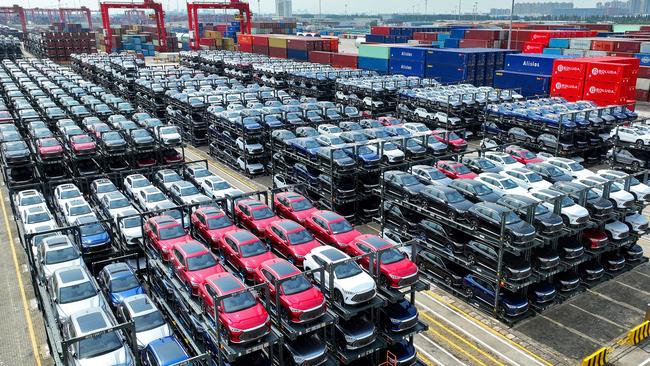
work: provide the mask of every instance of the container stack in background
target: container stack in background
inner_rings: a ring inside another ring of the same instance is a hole
[[[154,26],[132,25],[122,25],[118,27],[112,27],[113,36],[112,43],[113,48],[112,52],[131,51],[144,56],[154,56],[156,52],[160,52],[160,45],[158,39],[157,28]],[[178,38],[172,33],[168,33],[167,38],[168,52],[176,52],[180,50]],[[104,35],[100,32],[97,38],[97,47],[100,51],[107,52],[104,45]]]
[[[513,53],[520,52],[515,50],[509,50],[482,48],[469,48],[465,49],[461,48],[447,49],[427,49],[425,61],[426,65],[425,76],[435,79],[443,83],[469,83],[479,86],[492,86],[494,77],[495,71],[503,68],[506,55]]]
[[[405,27],[383,26],[372,26],[370,34],[365,35],[366,42],[373,43],[407,43],[411,40],[424,41],[437,41],[438,38],[429,40],[425,37],[433,37],[431,36],[424,36],[420,33],[434,33],[449,32],[450,28],[448,27]]]
[[[278,34],[260,35],[250,35],[240,34],[236,37],[240,52],[250,52],[273,57],[286,58],[304,61],[310,60],[310,52],[316,51],[317,52],[338,53],[338,37],[304,37]],[[331,63],[331,57],[321,55],[319,60],[324,61],[319,63]]]
[[[97,51],[95,32],[82,31],[80,32],[59,32],[48,31],[44,32],[38,32],[28,33],[25,43],[25,47],[29,52],[38,57],[44,58],[48,58],[54,61],[65,62],[70,60],[70,55],[76,53],[96,53]],[[69,28],[65,26],[65,29],[82,29],[73,26]]]
[[[598,105],[625,104],[632,104],[638,94],[639,59],[632,57],[613,57],[601,57],[558,59],[554,61],[551,96],[561,96],[571,101],[583,99],[595,101]],[[650,90],[649,84],[645,92]],[[642,88],[645,82],[640,82]]]
[[[571,57],[563,55],[529,54],[509,54],[505,56],[505,61],[503,69],[498,69],[495,73],[493,86],[502,89],[517,89],[525,97],[540,95],[549,95],[554,62],[557,58],[558,59]]]
[[[359,52],[358,61],[358,68],[375,71],[382,74],[387,74],[389,71],[389,64],[391,44],[361,44],[358,48]]]
[[[296,22],[286,22],[282,21],[266,22],[258,22],[254,21],[251,25],[251,33],[255,35],[258,34],[283,34],[290,35],[296,33]]]

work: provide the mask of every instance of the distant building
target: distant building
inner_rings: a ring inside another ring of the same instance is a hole
[[[635,15],[650,14],[650,0],[630,0],[629,3],[629,10],[632,15]]]
[[[280,17],[291,17],[292,15],[292,0],[275,0],[276,8],[276,15]]]
[[[489,14],[490,16],[495,17],[500,17],[509,16],[510,14],[510,9],[506,8],[491,8]]]
[[[515,3],[514,10],[514,14],[518,16],[539,16],[548,15],[554,12],[573,8],[573,2],[535,2],[533,3]]]

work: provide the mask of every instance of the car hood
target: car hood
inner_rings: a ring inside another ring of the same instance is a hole
[[[297,294],[289,295],[285,295],[284,299],[288,305],[293,308],[304,310],[312,309],[321,305],[324,303],[324,297],[320,290],[314,287],[304,291]]]
[[[508,229],[509,229],[517,234],[522,236],[534,234],[536,232],[535,228],[531,225],[524,221],[520,221],[520,222],[513,224],[511,224],[507,225]]]
[[[82,260],[81,258],[77,258],[77,259],[70,261],[63,262],[55,264],[47,265],[43,265],[43,270],[45,274],[46,278],[50,278],[55,271],[61,268],[64,268],[69,266],[80,265],[80,266],[84,264],[82,264]]]
[[[187,274],[191,281],[200,284],[204,283],[205,279],[210,276],[216,274],[225,272],[225,270],[221,264],[217,264],[217,265],[200,270],[194,271],[188,271]]]
[[[169,336],[173,334],[170,328],[167,324],[162,325],[162,326],[145,331],[136,333],[137,342],[139,347],[145,347],[151,342],[158,339]]]
[[[388,274],[392,274],[397,276],[406,277],[413,275],[418,273],[418,268],[414,263],[409,260],[405,258],[405,259],[394,263],[388,264],[381,264],[381,269]]]
[[[562,207],[561,211],[578,217],[589,216],[589,214],[587,210],[583,207],[579,205],[575,204],[573,206],[567,207]]]
[[[462,201],[450,204],[450,206],[451,206],[457,210],[463,212],[465,212],[470,209],[473,205],[474,204],[467,200],[464,200]]]
[[[253,306],[253,307],[232,313],[225,313],[226,321],[229,325],[239,329],[245,330],[263,325],[268,318],[268,314],[264,307],[259,303]]]
[[[479,199],[483,201],[495,203],[502,197],[500,195],[494,192],[491,192],[491,193],[479,196]]]
[[[95,143],[94,142],[91,142],[87,143],[73,143],[73,147],[77,149],[90,149],[95,147]]]
[[[312,241],[305,243],[297,245],[292,245],[291,248],[296,254],[304,257],[305,255],[309,253],[312,249],[320,246],[320,243],[316,240],[312,240]]]
[[[530,186],[535,188],[538,189],[546,189],[551,187],[552,185],[553,184],[545,180],[544,180],[537,182],[529,183]],[[526,195],[528,194],[527,192]]]
[[[344,233],[333,235],[332,236],[335,241],[340,244],[346,245],[351,241],[361,234],[360,232],[355,229],[352,230]]]
[[[98,293],[96,295],[86,299],[79,301],[71,303],[61,304],[57,304],[57,309],[59,318],[63,318],[67,319],[70,315],[74,313],[88,308],[97,307],[103,307],[105,306],[104,302],[102,298]]]
[[[244,265],[245,266],[251,268],[258,268],[261,264],[262,263],[267,260],[277,258],[271,251],[269,251],[262,254],[255,256],[249,257],[245,257],[247,258],[242,257],[241,260]]]
[[[620,221],[616,220],[615,221],[605,224],[605,228],[610,231],[612,232],[621,233],[627,232],[629,231],[629,227],[625,224]]]
[[[131,228],[122,228],[121,231],[123,234],[125,238],[130,239],[136,238],[140,238],[143,236],[141,227],[135,227]]]
[[[634,225],[646,225],[650,222],[649,221],[646,217],[640,214],[636,213],[637,214],[627,216],[625,217],[625,221],[630,223]]]
[[[127,347],[124,346],[112,352],[88,359],[84,359],[78,360],[78,365],[81,366],[112,365],[119,366],[126,366],[132,364],[133,360],[131,353]]]

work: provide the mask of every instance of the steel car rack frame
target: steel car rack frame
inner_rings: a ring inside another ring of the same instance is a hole
[[[613,140],[612,153],[608,160],[608,163],[611,169],[617,169],[632,173],[642,172],[648,168],[650,168],[650,166],[647,162],[650,155],[650,145],[622,142],[618,136],[618,130],[619,124],[616,127],[616,133]],[[644,156],[646,161],[645,166],[636,161],[629,164],[622,163],[618,163],[617,156],[619,153],[619,149],[627,149],[635,158],[639,158],[639,153],[642,159]],[[648,120],[644,120],[642,124],[648,124]]]

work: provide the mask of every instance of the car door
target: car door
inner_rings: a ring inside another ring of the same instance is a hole
[[[240,215],[239,215],[243,225],[248,227],[252,224],[252,220],[251,213],[249,209],[246,205],[239,203],[241,204],[238,204]]]
[[[478,291],[475,294],[482,300],[490,304],[494,301],[494,292],[491,284],[484,280],[480,278],[475,278],[475,283],[476,281]]]
[[[281,197],[277,199],[276,211],[278,215],[279,216],[284,218],[288,217],[289,209],[290,204],[286,198],[282,197]]]
[[[201,213],[197,213],[192,217],[192,221],[195,226],[198,230],[199,234],[205,238],[209,238],[207,225],[206,216]]]
[[[313,230],[316,237],[323,242],[327,244],[331,242],[328,235],[329,231],[329,227],[320,217],[314,216],[309,219],[312,223],[311,227]]]
[[[223,255],[226,259],[237,267],[241,269],[241,261],[239,257],[239,249],[236,243],[229,237],[225,237],[223,240],[225,245],[222,247]]]
[[[276,280],[275,276],[269,271],[263,268],[260,272],[264,278],[265,282],[268,284],[269,294],[270,298],[272,302],[275,302],[276,294],[276,289],[274,285]]]
[[[185,259],[183,253],[176,249],[173,249],[172,262],[173,268],[176,275],[181,281],[182,283],[186,283],[186,274],[184,270],[185,268]]]

